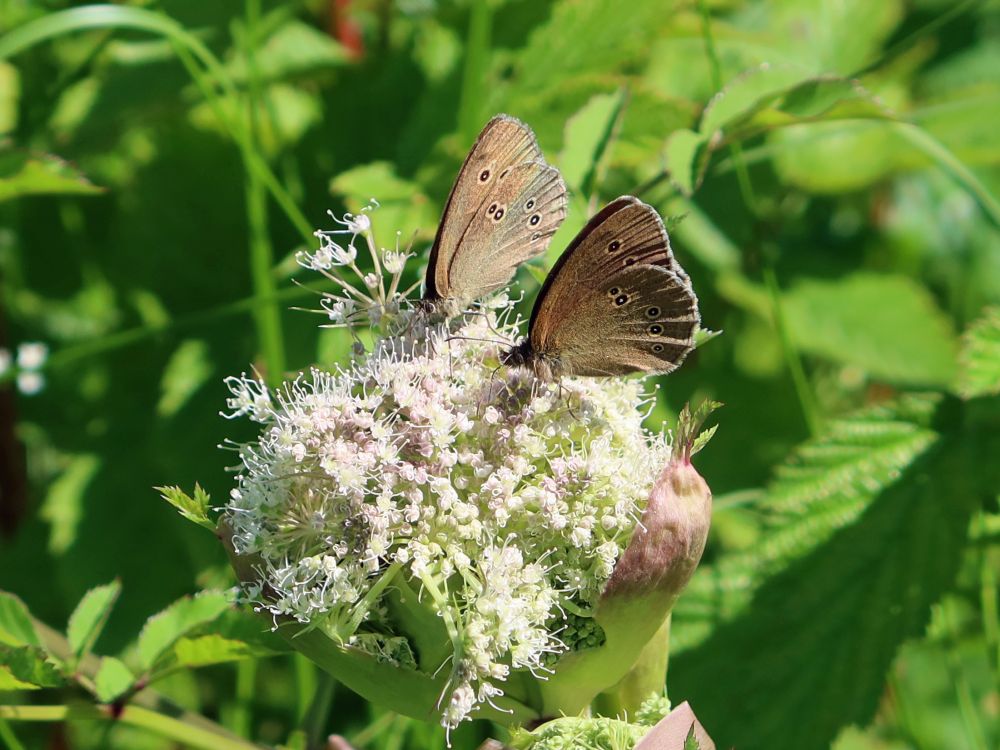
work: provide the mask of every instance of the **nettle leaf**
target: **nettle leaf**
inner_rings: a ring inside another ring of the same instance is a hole
[[[148,620],[140,633],[138,641],[138,660],[143,669],[151,669],[159,658],[167,652],[176,641],[187,635],[196,628],[214,620],[230,607],[226,594],[218,591],[204,591],[192,597],[185,597],[173,603],[166,609]]]
[[[671,688],[693,703],[721,746],[795,748],[828,746],[843,724],[867,724],[876,709],[887,671],[901,643],[924,632],[932,606],[952,585],[963,553],[970,518],[981,496],[992,489],[984,487],[981,448],[962,426],[962,402],[939,396],[910,396],[833,424],[826,435],[805,445],[784,469],[768,492],[764,507],[769,514],[758,557],[744,553],[703,570],[675,613],[675,624],[683,623],[688,615],[714,616],[717,626],[700,644],[673,657],[671,663]]]
[[[101,703],[110,703],[128,691],[134,685],[135,677],[127,666],[118,659],[113,657],[103,657],[95,678],[96,695]]]
[[[844,364],[858,366],[875,378],[894,383],[927,386],[944,386],[952,382],[957,364],[957,341],[948,319],[938,308],[927,290],[907,277],[861,272],[833,280],[803,280],[792,286],[784,295],[783,303],[790,333],[795,343],[802,351]]]
[[[20,599],[14,595],[0,590],[0,644],[12,646],[40,646],[41,642],[32,622],[28,609]]]
[[[960,367],[957,382],[958,392],[966,398],[1000,394],[1000,308],[990,308],[979,320],[972,324],[963,337],[963,347],[960,357]]]
[[[175,507],[183,517],[197,524],[214,532],[217,525],[209,518],[210,504],[210,495],[196,482],[193,495],[189,495],[176,486],[154,488],[160,493],[162,498]]]
[[[767,514],[760,541],[751,552],[725,557],[713,565],[701,565],[676,607],[677,615],[671,637],[673,651],[679,652],[701,644],[718,621],[732,619],[743,613],[760,583],[806,555],[842,529],[857,521],[879,493],[889,486],[902,470],[935,442],[937,434],[930,425],[938,402],[937,397],[909,396],[888,405],[877,407],[829,423],[823,436],[804,444],[779,468],[765,495],[767,502],[760,510]]]
[[[69,619],[67,637],[73,653],[78,657],[89,653],[100,634],[121,591],[121,583],[116,580],[108,584],[94,588],[87,592],[77,606]]]
[[[9,690],[31,690],[48,687],[56,687],[64,684],[65,680],[55,665],[47,661],[47,655],[44,650],[35,646],[14,646],[0,645],[0,691]]]
[[[47,154],[35,154],[17,151],[7,151],[0,154],[0,203],[28,195],[90,195],[103,193],[103,189],[92,184],[79,170],[56,156]]]

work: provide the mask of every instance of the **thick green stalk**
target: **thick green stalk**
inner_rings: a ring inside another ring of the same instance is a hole
[[[671,617],[669,614],[659,629],[645,646],[632,669],[618,684],[597,696],[592,705],[593,714],[612,718],[632,718],[643,702],[653,695],[660,695],[664,688],[669,657],[669,641]]]

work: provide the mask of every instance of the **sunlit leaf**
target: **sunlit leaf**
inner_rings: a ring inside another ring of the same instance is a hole
[[[185,597],[175,602],[165,610],[149,619],[140,633],[137,646],[139,663],[145,669],[151,668],[160,656],[166,652],[174,643],[197,627],[213,620],[230,607],[225,593],[214,591],[204,591],[193,597]]]
[[[55,156],[46,154],[30,154],[26,152],[8,150],[0,153],[0,202],[6,201],[29,195],[57,194],[62,195],[92,195],[102,193],[103,189],[94,185],[76,168]]]
[[[46,654],[42,649],[32,646],[23,646],[17,647],[0,645],[0,691],[9,690],[30,690],[47,687],[61,686],[65,681],[57,668],[46,659]]]
[[[613,94],[599,95],[593,97],[566,123],[563,149],[558,162],[559,167],[567,186],[585,194],[592,192],[595,179],[601,162],[609,148],[625,102],[625,91],[620,91]]]
[[[135,677],[125,664],[113,657],[103,657],[95,677],[95,686],[98,699],[104,703],[109,703],[118,698],[133,686]]]
[[[387,247],[394,243],[397,231],[401,233],[401,243],[405,246],[414,235],[425,238],[432,236],[437,224],[437,212],[417,185],[397,175],[392,164],[385,162],[376,162],[342,172],[330,181],[331,192],[343,198],[351,212],[360,212],[374,197],[381,206],[370,214],[372,223],[380,242]]]
[[[230,640],[217,635],[206,635],[192,638],[182,638],[174,644],[172,655],[177,665],[188,667],[199,667],[213,664],[240,660],[254,656],[261,655],[247,644],[240,641]]]
[[[40,646],[41,644],[31,619],[28,609],[20,599],[12,594],[0,590],[0,644],[12,646],[21,646],[25,645]]]
[[[87,592],[74,610],[69,619],[67,637],[73,653],[78,657],[89,653],[100,634],[121,591],[121,585],[118,580],[111,583],[96,587]]]
[[[164,499],[176,508],[183,517],[213,532],[217,526],[208,515],[211,508],[209,495],[200,485],[196,483],[193,494],[189,495],[178,487],[160,487],[156,488]]]

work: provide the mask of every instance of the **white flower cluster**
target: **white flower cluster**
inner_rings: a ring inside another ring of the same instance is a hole
[[[401,290],[399,286],[406,263],[411,256],[408,250],[400,250],[398,232],[394,249],[380,248],[376,243],[369,214],[380,206],[377,200],[373,199],[357,214],[347,214],[342,218],[329,212],[331,218],[339,228],[331,230],[319,230],[314,233],[321,243],[319,248],[312,252],[300,252],[296,258],[301,266],[320,273],[339,288],[337,293],[323,293],[321,307],[329,322],[325,327],[344,327],[352,329],[356,326],[366,324],[376,327],[380,326],[385,318],[397,319],[400,312],[400,305],[414,289]],[[358,251],[356,246],[359,236],[367,249],[373,270],[365,273],[357,264]],[[348,269],[363,283],[359,286],[345,280],[336,269]],[[346,235],[350,236],[345,245],[341,240]]]
[[[500,338],[514,339],[518,329],[506,307],[468,315],[448,325],[430,325],[419,312],[395,334],[381,339],[347,368],[331,372],[316,369],[273,391],[253,377],[229,379],[231,417],[246,416],[263,426],[258,440],[240,447],[242,470],[225,511],[236,553],[259,559],[259,582],[244,587],[244,596],[280,621],[290,618],[386,658],[386,638],[398,645],[406,631],[393,621],[384,597],[403,586],[439,615],[451,640],[448,688],[441,705],[443,723],[450,728],[497,695],[510,671],[525,669],[543,677],[554,656],[573,646],[572,623],[588,617],[641,515],[652,484],[669,456],[665,437],[643,429],[644,408],[651,402],[640,381],[619,379],[565,379],[559,384],[540,383],[530,373],[499,368]]]

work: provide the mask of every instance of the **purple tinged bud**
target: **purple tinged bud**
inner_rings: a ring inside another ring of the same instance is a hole
[[[617,709],[635,710],[632,697],[646,697],[650,692],[662,689],[668,644],[665,624],[673,605],[701,561],[710,525],[712,498],[711,489],[691,464],[691,457],[706,441],[712,432],[697,435],[703,421],[717,405],[710,402],[699,407],[693,415],[686,405],[680,414],[671,457],[651,491],[648,504],[626,550],[617,563],[599,601],[594,618],[604,631],[605,643],[599,648],[567,654],[556,666],[556,673],[542,688],[545,715],[571,714],[579,712],[599,694],[610,689],[618,700]]]

